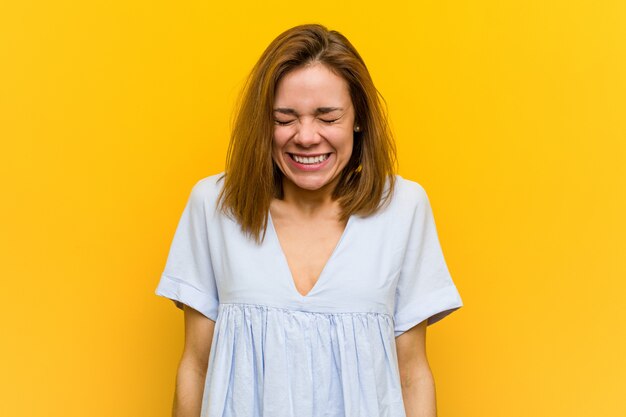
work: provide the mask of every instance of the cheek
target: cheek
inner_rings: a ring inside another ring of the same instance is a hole
[[[343,154],[349,155],[352,153],[353,145],[353,135],[352,130],[348,131],[343,131],[339,134],[335,136],[334,145],[339,152]]]
[[[279,129],[275,129],[272,141],[272,157],[275,163],[280,164],[281,157],[283,147],[287,141],[284,138],[284,132],[281,133]]]
[[[272,157],[276,163],[280,162],[278,160],[281,153],[281,149],[279,145],[277,145],[276,141],[274,141],[272,147]]]
[[[283,129],[279,128],[275,128],[274,130],[273,139],[273,148],[278,149],[282,148],[286,143],[287,142],[289,137],[289,133],[283,128]]]
[[[353,147],[352,143],[349,143],[345,145],[344,154],[346,160],[346,164],[351,157],[353,152]]]

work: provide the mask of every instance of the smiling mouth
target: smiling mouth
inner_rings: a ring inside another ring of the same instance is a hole
[[[313,156],[305,156],[297,155],[290,153],[288,153],[291,159],[300,164],[307,165],[312,165],[319,164],[323,162],[329,158],[331,154],[330,153]]]

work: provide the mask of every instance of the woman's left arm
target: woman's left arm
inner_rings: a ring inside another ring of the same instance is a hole
[[[396,345],[403,397],[407,417],[436,417],[436,396],[434,379],[428,363],[426,352],[426,338],[427,320],[425,320],[396,338]]]

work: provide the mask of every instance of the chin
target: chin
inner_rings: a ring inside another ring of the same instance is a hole
[[[322,188],[326,185],[328,184],[328,182],[316,181],[295,181],[291,180],[292,183],[297,187],[301,189],[312,191],[314,191],[318,190]]]
[[[315,191],[320,189],[327,185],[331,182],[331,178],[308,178],[286,177],[293,185],[299,188],[304,190]]]

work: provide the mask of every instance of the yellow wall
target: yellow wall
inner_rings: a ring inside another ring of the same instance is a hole
[[[154,293],[177,222],[192,185],[199,178],[222,171],[232,105],[244,77],[265,46],[281,31],[299,23],[318,22],[343,32],[363,54],[378,87],[387,100],[400,152],[400,174],[423,184],[432,201],[442,246],[465,307],[429,329],[428,350],[436,382],[441,417],[625,416],[626,339],[624,333],[626,173],[626,3],[622,0],[405,1],[261,2],[159,1],[23,1],[5,1],[0,8],[0,170],[2,201],[0,208],[2,282],[0,364],[0,416],[168,416],[182,341],[182,312]]]

